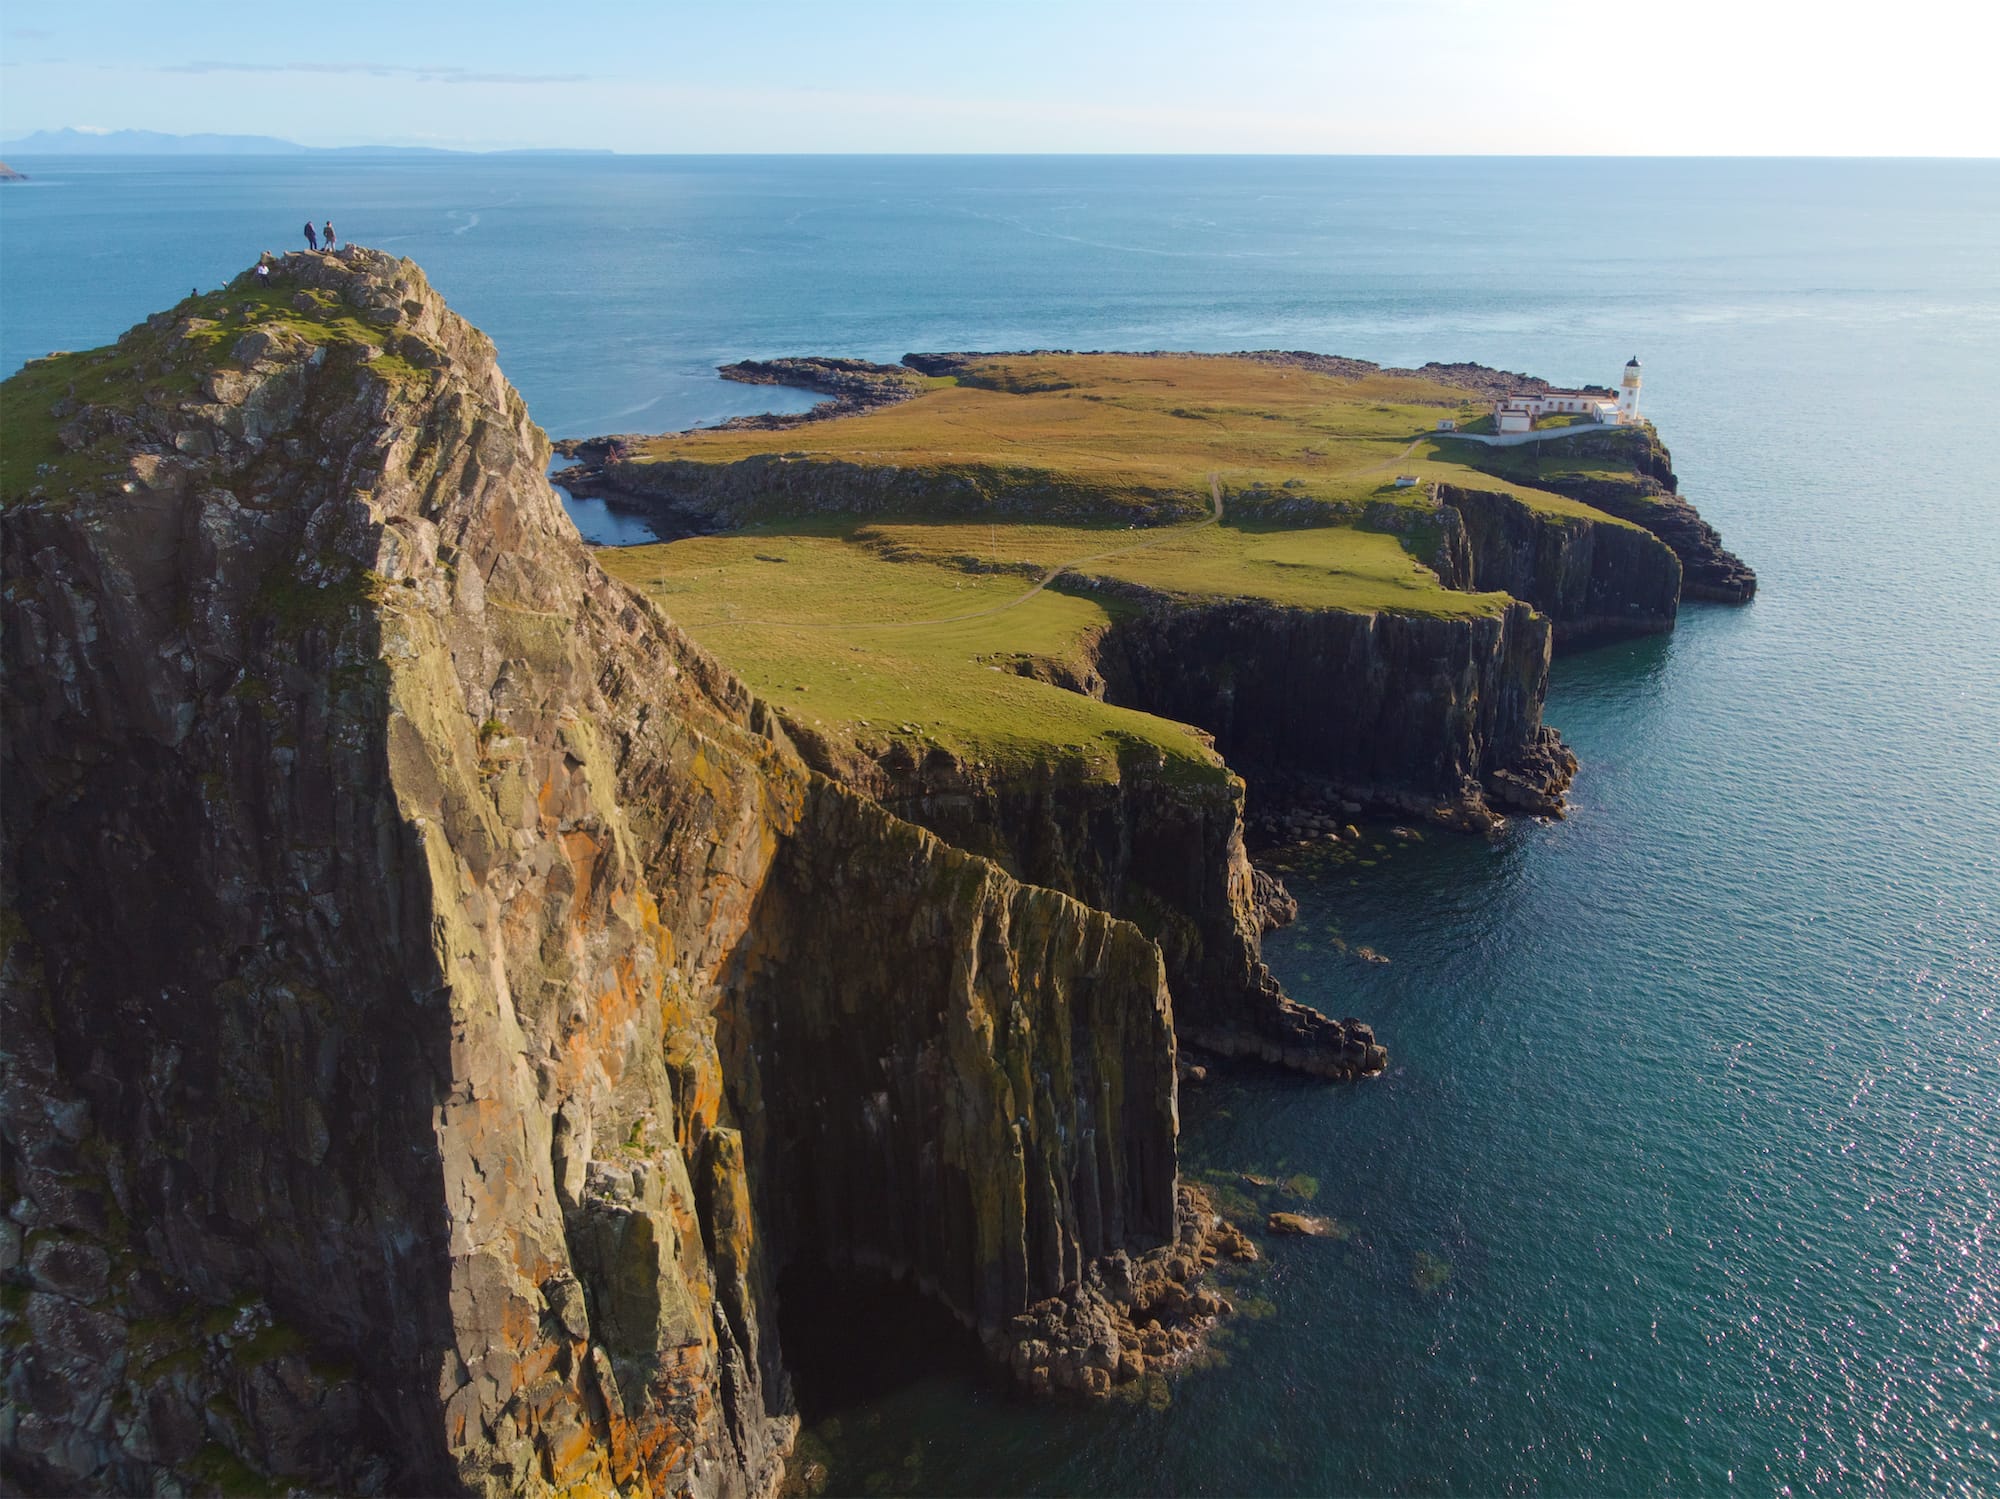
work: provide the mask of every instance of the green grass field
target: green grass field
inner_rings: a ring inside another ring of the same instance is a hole
[[[868,527],[822,522],[774,527],[654,546],[600,550],[598,558],[612,574],[656,598],[676,620],[790,719],[831,741],[873,752],[899,739],[920,756],[933,746],[1004,775],[1044,767],[1068,779],[1115,780],[1136,764],[1177,779],[1220,780],[1227,774],[1214,752],[1187,726],[1110,705],[1018,673],[1021,659],[1078,660],[1087,635],[1110,624],[1121,605],[1050,587],[1031,592],[1034,580],[1012,573],[971,573],[949,564],[889,555]]]
[[[1107,513],[1171,498],[1191,518],[1207,508],[1211,478],[1234,496],[1272,495],[1347,507],[1383,502],[1421,505],[1422,494],[1393,487],[1397,474],[1412,473],[1425,482],[1481,482],[1555,513],[1590,513],[1532,483],[1533,457],[1438,438],[1434,424],[1444,415],[1472,425],[1485,409],[1461,389],[1414,377],[1380,374],[1349,380],[1289,366],[1215,356],[1107,355],[1008,356],[971,366],[959,379],[934,379],[926,394],[893,407],[779,431],[711,431],[664,435],[634,449],[632,463],[676,460],[719,465],[765,455],[975,476],[986,493],[1038,486],[1057,492],[1086,488]],[[1511,455],[1497,466],[1484,461],[1490,452]]]
[[[1112,502],[1174,496],[1188,520],[1168,526],[1050,524],[1012,510],[988,520],[915,516],[778,518],[726,535],[598,553],[608,570],[644,591],[795,722],[828,739],[877,754],[894,739],[1000,769],[1037,765],[1088,778],[1116,777],[1138,762],[1197,779],[1227,774],[1199,736],[1187,727],[1105,704],[1018,673],[1023,659],[1084,664],[1089,639],[1138,603],[1088,580],[1114,580],[1184,599],[1254,599],[1296,608],[1450,616],[1486,615],[1506,606],[1507,596],[1446,590],[1427,565],[1439,538],[1427,486],[1436,481],[1511,492],[1543,511],[1624,525],[1532,483],[1533,460],[1503,457],[1499,475],[1470,466],[1493,451],[1436,436],[1440,415],[1474,422],[1482,410],[1463,390],[1401,375],[1342,379],[1287,366],[1213,356],[1015,356],[984,362],[898,406],[774,432],[736,431],[668,435],[642,446],[633,459],[727,464],[762,455],[1013,477],[1061,490],[1084,487]]]
[[[821,520],[767,523],[737,533],[597,553],[607,570],[655,598],[680,623],[792,719],[829,740],[875,754],[900,739],[920,756],[936,745],[965,761],[1007,773],[1039,766],[1076,779],[1116,779],[1137,764],[1179,779],[1213,779],[1226,773],[1200,737],[1183,725],[1110,705],[1019,673],[1024,659],[1064,663],[1079,677],[1088,669],[1086,642],[1136,604],[1090,587],[1089,579],[1116,579],[1183,598],[1257,599],[1295,607],[1454,615],[1485,614],[1506,606],[1506,595],[1445,591],[1395,535],[1343,526],[1303,528],[1202,524],[1156,529]]]

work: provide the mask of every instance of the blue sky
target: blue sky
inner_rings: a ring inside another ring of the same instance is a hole
[[[635,152],[827,151],[1384,152],[1611,154],[2000,155],[2000,109],[1992,105],[1991,59],[2000,53],[2000,8],[1979,0],[1915,0],[1864,9],[1781,0],[1624,0],[1559,5],[1471,0],[1233,0],[1186,4],[1175,0],[821,0],[731,0],[709,4],[423,0],[240,0],[236,3],[106,0],[6,0],[0,32],[0,139],[57,126],[274,134],[309,144],[608,147]]]

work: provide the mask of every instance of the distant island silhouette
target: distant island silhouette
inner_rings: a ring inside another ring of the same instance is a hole
[[[475,151],[426,146],[360,145],[319,148],[265,135],[180,134],[130,129],[99,131],[65,127],[0,142],[0,150],[11,156],[255,155],[268,156],[324,155],[528,155],[603,156],[616,154],[607,149],[532,148],[489,151]]]

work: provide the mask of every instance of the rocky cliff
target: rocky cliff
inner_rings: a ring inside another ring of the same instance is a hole
[[[1475,448],[1469,442],[1458,456],[1476,467],[1524,480],[1646,529],[1671,549],[1682,565],[1682,597],[1741,604],[1755,596],[1756,572],[1723,546],[1720,535],[1681,494],[1668,451],[1650,427],[1612,429],[1514,449]]]
[[[956,846],[980,852],[1023,880],[1057,889],[1132,922],[1159,946],[1174,998],[1176,1034],[1183,1040],[1231,1055],[1250,1055],[1312,1075],[1350,1079],[1379,1072],[1388,1061],[1371,1028],[1357,1019],[1335,1020],[1291,1001],[1261,959],[1261,934],[1273,923],[1270,912],[1290,899],[1271,881],[1261,890],[1243,844],[1245,784],[1235,776],[1220,784],[1187,784],[1128,763],[1116,780],[1075,781],[1054,774],[1000,781],[956,765],[869,766],[872,774],[846,776],[901,816],[934,831]]]
[[[1282,798],[1291,782],[1309,781],[1360,803],[1478,827],[1491,822],[1495,809],[1556,813],[1577,762],[1540,718],[1553,636],[1549,620],[1524,603],[1511,603],[1490,615],[1447,617],[1292,608],[1254,601],[1188,602],[1161,597],[1105,635],[1097,660],[1111,700],[1198,725],[1214,736],[1217,748],[1259,788]]]
[[[1150,526],[1200,518],[1210,507],[1205,485],[1157,489],[1134,499],[1129,492],[1114,499],[1085,481],[1037,469],[997,469],[986,465],[910,467],[783,454],[762,454],[725,464],[625,455],[630,439],[609,438],[567,445],[583,462],[559,473],[560,482],[574,494],[607,497],[641,506],[668,529],[692,533],[731,529],[772,517],[794,518],[819,514],[1001,518],[1075,522],[1116,520]]]
[[[1500,591],[1533,605],[1552,621],[1554,643],[1564,645],[1610,636],[1664,632],[1672,629],[1682,588],[1682,565],[1672,550],[1646,529],[1597,517],[1554,513],[1501,491],[1440,484],[1435,491],[1444,525],[1436,571],[1447,586],[1476,591]]]
[[[450,313],[410,263],[358,251],[285,257],[273,284],[190,301],[95,354],[44,363],[10,384],[4,534],[0,1051],[0,1332],[9,1347],[0,1451],[8,1484],[35,1492],[231,1489],[263,1480],[328,1491],[765,1493],[793,1428],[774,1316],[776,1272],[801,1255],[905,1273],[981,1330],[1033,1381],[1096,1389],[1144,1355],[1131,1312],[1201,1318],[1216,1306],[1185,1286],[1205,1253],[1209,1218],[1174,1182],[1174,1036],[1159,949],[1135,927],[957,849],[812,771],[737,681],[591,562],[542,476],[549,450],[479,334]]]

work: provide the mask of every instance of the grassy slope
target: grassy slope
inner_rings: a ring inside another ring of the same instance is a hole
[[[1206,509],[1210,473],[1232,488],[1297,480],[1297,487],[1318,498],[1354,499],[1382,487],[1408,441],[1446,412],[1470,412],[1462,392],[1424,381],[1381,377],[1346,382],[1303,371],[1232,359],[1097,355],[1010,359],[976,366],[960,381],[893,408],[780,433],[730,432],[682,434],[654,440],[634,456],[722,463],[776,450],[808,457],[1023,477],[1082,485],[1109,499],[1178,496],[1193,513]]]
[[[1115,779],[1136,761],[1180,779],[1213,780],[1225,774],[1215,753],[1187,726],[1106,704],[1016,673],[1014,663],[1026,656],[1073,659],[1084,636],[1110,623],[1120,605],[1048,588],[1027,597],[1032,581],[1011,573],[977,574],[912,557],[895,561],[851,522],[780,526],[656,546],[601,550],[597,556],[610,572],[650,595],[784,713],[829,739],[875,750],[901,739],[921,755],[933,745],[1004,774],[1049,765],[1072,779]]]
[[[1421,507],[1421,494],[1393,487],[1397,475],[1502,488],[1549,512],[1606,518],[1535,486],[1527,456],[1489,476],[1471,467],[1473,445],[1435,439],[1435,422],[1444,415],[1468,424],[1484,409],[1460,389],[1412,377],[1377,374],[1353,380],[1249,360],[1199,356],[1053,355],[1015,356],[974,365],[957,382],[938,380],[923,397],[883,410],[776,432],[716,431],[666,435],[642,445],[632,457],[722,464],[776,452],[792,457],[976,474],[1002,487],[1010,480],[1087,488],[1107,501],[1177,498],[1190,516],[1207,509],[1210,475],[1232,494],[1271,491],[1341,506],[1383,501]]]
[[[1090,591],[1081,580],[1106,577],[1187,598],[1254,598],[1297,607],[1459,616],[1494,612],[1506,597],[1446,591],[1424,565],[1437,535],[1424,488],[1396,489],[1396,475],[1510,491],[1543,512],[1623,524],[1533,485],[1526,463],[1499,477],[1467,467],[1468,447],[1432,437],[1439,415],[1475,416],[1465,392],[1419,379],[1375,375],[1355,381],[1238,359],[1095,355],[1016,357],[984,363],[898,407],[779,432],[705,432],[655,438],[636,457],[726,463],[769,453],[1081,486],[1112,500],[1175,497],[1190,517],[1209,511],[1211,482],[1225,495],[1225,519],[1154,528],[925,519],[784,518],[728,535],[598,553],[608,569],[650,594],[760,691],[817,733],[877,751],[895,738],[1000,767],[1055,761],[1084,776],[1113,776],[1135,756],[1164,755],[1177,774],[1221,775],[1213,753],[1186,727],[1105,705],[1012,672],[1021,657],[1076,660],[1084,637],[1133,605]]]

